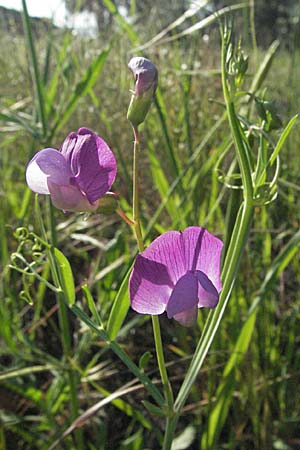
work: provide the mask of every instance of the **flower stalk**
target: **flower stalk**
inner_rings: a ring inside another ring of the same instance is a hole
[[[168,413],[172,415],[174,401],[172,389],[168,376],[165,362],[164,358],[162,341],[161,336],[159,320],[158,316],[151,315],[152,320],[153,330],[154,335],[156,352],[158,364],[163,386],[164,390],[165,397],[168,408]]]
[[[53,210],[53,205],[52,207],[49,197],[47,203],[49,224],[51,248],[48,251],[49,263],[54,284],[58,289],[56,296],[57,298],[59,323],[62,334],[62,345],[65,358],[67,362],[71,357],[72,350],[70,329],[67,311],[67,301],[65,298],[64,290],[62,289],[58,271],[57,268],[55,259],[52,252],[52,248],[56,247],[56,234]],[[70,413],[71,420],[75,420],[79,414],[79,408],[77,394],[77,386],[76,375],[71,367],[68,373],[71,402],[71,415]],[[38,196],[36,196],[36,212],[44,240],[47,242],[47,238],[45,229],[38,202]],[[83,435],[81,430],[77,429],[75,433],[78,450],[83,450],[84,446]]]
[[[254,211],[253,196],[253,187],[251,171],[251,166],[248,154],[247,142],[236,115],[233,100],[227,84],[226,60],[227,54],[227,46],[226,37],[223,33],[222,40],[222,83],[228,118],[234,143],[243,185],[243,201],[238,212],[229,245],[224,261],[221,277],[223,281],[223,287],[217,307],[209,313],[203,332],[198,343],[187,373],[176,398],[174,406],[175,413],[172,422],[172,426],[169,424],[164,450],[170,450],[178,418],[201,368],[218,329],[232,291],[241,259],[247,240]]]
[[[138,128],[133,126],[134,139],[133,158],[133,224],[135,236],[138,244],[138,248],[141,253],[144,249],[143,239],[141,229],[139,213],[139,196],[138,179],[138,175],[139,139]]]
[[[169,379],[167,373],[163,350],[163,346],[161,336],[159,320],[158,316],[151,315],[156,353],[158,365],[163,387],[165,401],[167,408],[167,413],[166,428],[165,432],[168,437],[170,434],[170,421],[173,414],[174,397]],[[139,205],[138,176],[139,173],[138,168],[139,144],[139,140],[138,127],[133,126],[134,139],[133,158],[133,227],[138,246],[139,252],[144,251],[144,246],[140,222]],[[169,438],[165,438],[168,443]]]

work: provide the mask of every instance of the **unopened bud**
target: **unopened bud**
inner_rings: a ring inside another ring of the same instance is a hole
[[[132,72],[135,78],[135,90],[132,96],[127,115],[128,119],[134,127],[136,127],[143,122],[152,102],[158,82],[158,72],[156,66],[148,59],[141,57],[133,57],[130,61],[128,65]]]
[[[102,214],[107,215],[113,214],[116,210],[118,206],[118,197],[116,194],[112,193],[108,193],[99,199],[98,203],[97,212]]]

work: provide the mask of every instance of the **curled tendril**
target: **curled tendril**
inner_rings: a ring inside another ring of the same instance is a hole
[[[16,229],[14,233],[15,238],[19,241],[24,241],[29,239],[30,234],[29,230],[25,227],[20,227]]]
[[[21,300],[25,301],[27,303],[32,306],[33,305],[33,301],[31,296],[28,290],[23,290],[21,291],[20,291],[19,295],[18,295],[20,299]]]
[[[218,181],[224,184],[227,188],[235,190],[242,190],[243,186],[241,180],[241,175],[237,173],[234,173],[230,175],[226,174],[225,172],[220,169],[217,169],[216,171],[218,175],[217,174]]]
[[[34,244],[33,244],[31,249],[32,253],[32,258],[37,262],[43,263],[42,262],[44,261],[42,261],[45,257],[45,244],[35,237],[34,240]]]
[[[10,256],[11,262],[13,265],[17,265],[16,263],[19,257],[19,254],[15,252],[13,252]]]

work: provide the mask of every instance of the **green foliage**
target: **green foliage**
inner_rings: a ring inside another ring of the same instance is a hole
[[[94,215],[88,217],[54,211],[56,243],[53,253],[58,279],[50,268],[50,214],[46,199],[40,199],[41,217],[45,222],[43,231],[33,208],[33,197],[25,185],[24,168],[33,152],[45,146],[57,146],[68,132],[82,125],[87,125],[102,135],[122,158],[116,186],[122,208],[130,212],[131,150],[131,129],[125,118],[130,95],[131,75],[126,66],[131,47],[147,43],[147,55],[159,66],[160,90],[143,129],[141,144],[141,217],[147,244],[161,232],[194,224],[205,225],[224,238],[225,225],[235,218],[241,200],[240,177],[234,156],[221,93],[219,35],[198,16],[183,17],[183,10],[162,18],[165,27],[178,17],[180,24],[170,27],[171,40],[163,44],[137,22],[128,22],[111,6],[115,29],[92,40],[73,35],[70,31],[52,30],[51,38],[32,39],[30,20],[24,13],[27,45],[21,37],[4,36],[0,70],[1,90],[0,133],[1,187],[0,242],[2,264],[0,311],[0,447],[44,450],[61,438],[61,448],[132,449],[157,448],[163,426],[160,386],[149,381],[156,378],[153,342],[147,317],[137,315],[130,310],[127,284],[136,248],[126,224],[115,216]],[[233,87],[241,90],[234,99],[239,128],[249,145],[249,163],[255,188],[255,216],[237,284],[211,351],[189,397],[182,423],[178,425],[177,448],[218,448],[246,449],[294,448],[298,436],[300,399],[298,377],[300,354],[298,342],[300,315],[298,296],[300,267],[299,252],[300,132],[296,115],[299,111],[299,54],[295,47],[290,53],[276,42],[266,51],[247,49],[249,68]],[[162,329],[168,368],[176,393],[186,372],[186,360],[191,358],[206,315],[204,310],[199,316],[199,329],[185,330],[162,318]],[[63,290],[71,309],[65,310],[70,335],[68,351],[56,300]],[[62,439],[64,432],[87,412],[80,423],[85,445],[75,428]],[[243,9],[234,12],[238,24],[244,20],[248,31],[247,15]],[[139,2],[131,2],[131,10],[142,17]],[[269,126],[278,113],[282,124]],[[178,35],[201,21],[199,26],[182,35]],[[202,40],[201,29],[210,36]],[[141,387],[148,382],[148,391]],[[255,2],[257,12],[261,2]]]
[[[53,248],[53,255],[56,261],[57,265],[58,272],[61,285],[66,297],[67,304],[71,307],[75,302],[75,291],[74,280],[71,267],[69,262],[67,258],[65,257],[63,253],[56,248]]]

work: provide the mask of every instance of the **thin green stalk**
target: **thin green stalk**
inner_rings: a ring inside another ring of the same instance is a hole
[[[256,62],[257,60],[257,53],[258,55],[257,46],[256,34],[255,23],[255,0],[249,0],[250,14],[250,23],[251,37],[253,50],[254,56],[253,60]]]
[[[203,333],[197,347],[184,381],[181,387],[174,405],[175,412],[179,414],[188,396],[201,367],[208,352],[221,321],[233,287],[240,261],[247,239],[253,214],[253,206],[245,203],[241,206],[240,215],[240,220],[238,219],[234,229],[222,272],[223,284],[219,302],[215,310],[209,314]]]
[[[65,295],[60,283],[59,273],[57,269],[55,260],[51,248],[48,254],[49,258],[49,262],[54,283],[60,290],[56,295],[58,304],[58,312],[60,328],[62,335],[62,346],[64,355],[67,361],[71,358],[72,354],[71,336],[66,304]],[[68,371],[70,393],[71,399],[71,420],[75,420],[79,414],[79,408],[77,394],[77,385],[76,376],[71,367]],[[51,246],[56,247],[56,234],[53,209],[50,199],[47,199],[49,225],[50,233]],[[47,240],[46,234],[41,214],[38,203],[38,199],[36,195],[36,209],[40,226],[45,240]],[[78,429],[75,433],[77,444],[79,450],[84,450],[84,444],[82,430]]]
[[[142,235],[140,223],[139,210],[139,204],[138,181],[138,167],[139,145],[139,137],[137,128],[133,127],[134,137],[134,142],[133,165],[133,214],[134,230],[140,253],[144,250],[144,247]]]
[[[165,401],[168,407],[168,413],[166,427],[166,432],[169,436],[169,418],[173,413],[173,408],[174,402],[172,389],[169,381],[164,358],[162,340],[160,331],[159,318],[156,316],[152,316],[152,321],[156,352],[159,370],[164,390]],[[139,208],[138,181],[138,156],[139,148],[138,150],[139,140],[138,129],[133,126],[134,138],[133,174],[133,218],[135,235],[137,240],[139,250],[141,253],[144,249],[143,239],[140,225]],[[167,449],[171,447],[166,447]]]
[[[226,52],[225,39],[223,36],[222,49],[222,80],[224,96],[227,108],[229,122],[234,142],[243,184],[243,192],[244,200],[237,215],[225,260],[221,276],[223,281],[223,288],[221,292],[219,302],[215,310],[209,314],[206,324],[185,378],[180,389],[174,405],[175,414],[179,416],[182,408],[190,392],[215,336],[226,308],[236,277],[243,251],[247,241],[254,210],[253,201],[253,189],[250,163],[248,158],[246,144],[243,139],[243,133],[235,113],[233,102],[228,89],[226,77]]]
[[[116,341],[111,341],[106,331],[101,327],[96,325],[86,314],[86,313],[79,308],[75,305],[73,305],[72,308],[73,313],[81,320],[103,340],[128,368],[141,382],[152,396],[158,405],[162,406],[164,402],[164,399],[159,391],[146,374],[139,369],[122,348]]]
[[[235,148],[241,172],[244,192],[245,197],[252,200],[253,196],[253,189],[251,173],[249,165],[249,161],[245,149],[245,145],[242,139],[240,125],[236,116],[234,105],[228,90],[226,78],[226,70],[225,66],[226,62],[226,53],[225,48],[224,39],[223,37],[222,62],[222,83],[223,91],[227,109],[229,123],[231,128],[232,134],[234,140]]]
[[[33,72],[33,79],[35,86],[36,91],[38,108],[39,118],[41,122],[43,133],[43,137],[45,137],[47,129],[46,124],[45,106],[43,91],[42,83],[39,72],[36,54],[33,39],[31,25],[26,3],[26,0],[22,0],[23,14],[23,19],[25,32],[32,66]]]
[[[179,415],[175,415],[172,417],[167,417],[166,426],[162,450],[171,450],[175,429],[178,421]]]
[[[153,331],[154,335],[156,351],[157,359],[165,396],[169,411],[171,414],[173,407],[174,401],[172,389],[168,377],[164,358],[162,342],[160,329],[159,320],[158,316],[151,316],[152,318]]]

